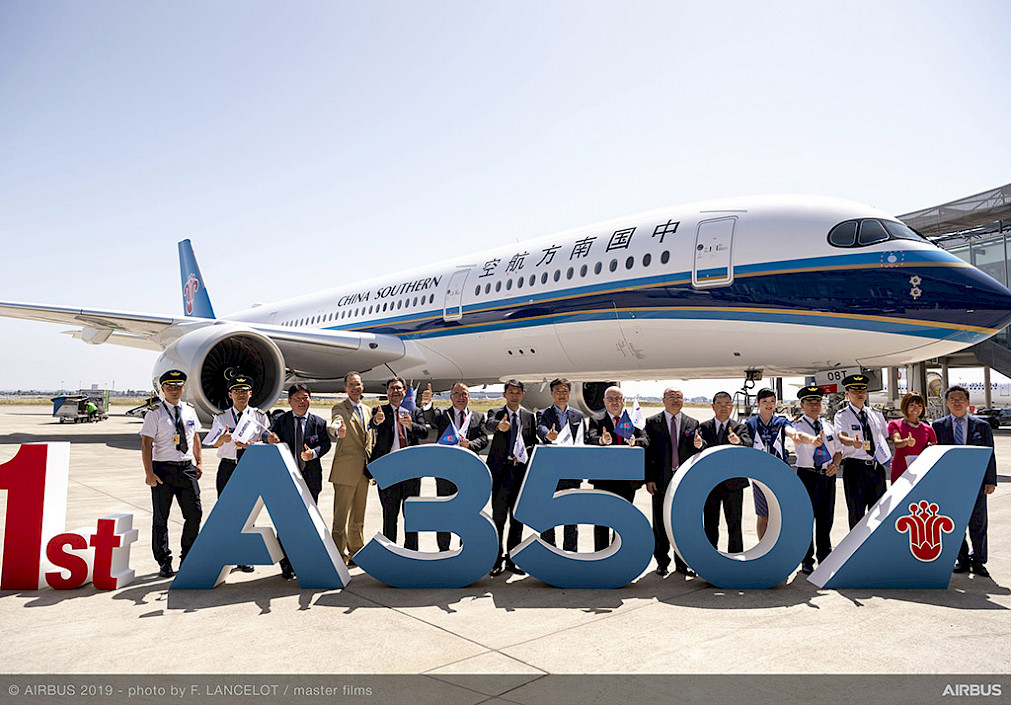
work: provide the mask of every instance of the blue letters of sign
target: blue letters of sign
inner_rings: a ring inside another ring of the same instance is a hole
[[[926,449],[842,541],[808,579],[813,583],[826,588],[946,588],[951,578],[952,570],[992,452],[992,448],[969,446],[935,446]]]
[[[640,510],[624,499],[602,490],[568,490],[556,493],[558,480],[576,478],[596,480],[608,479],[642,481],[644,477],[644,450],[637,447],[572,447],[538,446],[534,451],[514,511],[516,519],[539,533],[555,526],[566,524],[589,524],[612,527],[619,538],[605,550],[592,553],[567,553],[546,543],[536,533],[511,551],[512,560],[521,568],[544,582],[563,588],[617,588],[629,583],[643,572],[651,559],[654,541],[649,522]]]
[[[409,550],[392,543],[379,533],[354,555],[355,562],[374,578],[392,586],[418,588],[451,588],[469,585],[487,574],[495,562],[498,551],[498,537],[493,521],[482,509],[488,501],[491,490],[491,474],[478,456],[462,447],[433,444],[406,448],[387,455],[369,464],[369,470],[380,487],[386,487],[401,481],[423,476],[442,478],[456,484],[457,493],[449,497],[408,498],[404,507],[404,531],[443,531],[455,533],[461,538],[462,548],[448,552],[432,553]]]
[[[209,589],[221,582],[235,564],[272,565],[282,557],[278,538],[270,527],[254,527],[258,514],[265,505],[281,539],[301,587],[316,589],[343,588],[351,577],[286,445],[257,445],[247,449],[203,526],[171,586],[175,589]]]
[[[810,544],[813,531],[813,511],[806,489],[791,468],[771,454],[740,446],[719,446],[696,455],[677,472],[666,490],[664,515],[667,533],[671,543],[689,566],[708,582],[725,589],[760,589],[774,586],[790,575],[802,560]],[[765,536],[755,547],[742,554],[725,555],[713,547],[706,537],[701,519],[704,504],[711,490],[722,481],[743,475],[759,481],[769,504],[769,525]]]

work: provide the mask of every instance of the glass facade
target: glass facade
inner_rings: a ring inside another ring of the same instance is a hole
[[[947,251],[963,260],[972,264],[985,273],[1007,286],[1009,281],[1008,276],[1011,264],[1008,259],[1009,251],[1007,240],[1011,236],[1011,232],[1007,232],[995,236],[965,244],[941,245]],[[1011,326],[997,334],[993,339],[1007,347],[1011,347]]]

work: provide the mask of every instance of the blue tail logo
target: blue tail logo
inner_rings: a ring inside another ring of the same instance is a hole
[[[206,288],[189,239],[178,242],[180,268],[184,310],[186,316],[193,316],[205,318],[215,318]]]

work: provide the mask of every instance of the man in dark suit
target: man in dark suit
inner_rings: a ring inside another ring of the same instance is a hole
[[[502,408],[490,411],[484,430],[492,434],[487,460],[487,464],[492,475],[492,512],[499,538],[499,555],[490,573],[493,577],[507,570],[519,575],[526,575],[512,561],[508,553],[521,542],[523,525],[514,518],[513,512],[533,448],[537,441],[535,416],[521,405],[525,392],[523,383],[513,378],[505,383],[503,394],[507,404]],[[510,524],[508,537],[503,536],[507,517]]]
[[[566,444],[580,443],[582,434],[583,412],[568,406],[572,387],[566,378],[555,378],[550,384],[550,392],[555,404],[540,411],[537,416],[537,437],[541,443],[552,444],[559,442]],[[578,551],[578,534],[576,525],[565,525],[563,531],[563,550],[574,552]],[[559,480],[556,491],[580,488],[581,482],[579,478]],[[552,545],[556,545],[555,540],[555,529],[551,528],[541,534],[541,538]]]
[[[452,407],[448,409],[436,408],[429,403],[423,411],[425,423],[436,430],[436,438],[441,439],[447,428],[452,424],[460,437],[459,445],[477,454],[488,446],[488,438],[485,431],[485,417],[483,413],[468,409],[469,401],[469,391],[466,383],[458,382],[453,385],[451,392]],[[450,481],[436,477],[437,496],[448,496],[456,493],[456,486]],[[437,544],[440,551],[449,551],[451,534],[447,532],[437,532]]]
[[[939,445],[969,445],[995,447],[989,423],[968,414],[969,392],[959,384],[946,389],[945,400],[951,414],[932,423]],[[987,531],[988,521],[986,496],[996,491],[996,457],[992,454],[974,507],[968,523],[968,532],[972,545],[972,553],[969,552],[969,544],[963,539],[953,572],[964,573],[970,570],[979,576],[990,577],[985,565],[987,558]]]
[[[375,432],[375,440],[369,460],[375,460],[403,448],[417,445],[429,435],[429,428],[425,422],[422,410],[417,408],[410,411],[402,407],[407,391],[407,384],[401,377],[395,377],[387,381],[386,387],[389,403],[375,407],[370,423]],[[398,519],[407,498],[420,495],[420,478],[413,478],[378,490],[383,513],[383,535],[396,544],[398,536]],[[411,550],[418,550],[418,532],[406,532],[404,546]],[[366,468],[365,474],[371,480],[372,476]]]
[[[680,389],[668,388],[663,393],[664,411],[647,419],[645,428],[648,444],[646,451],[646,487],[652,498],[655,547],[654,555],[658,564],[656,572],[661,577],[668,575],[670,543],[666,533],[663,513],[665,493],[674,473],[692,456],[707,447],[699,432],[699,421],[682,413],[684,398]],[[676,572],[691,577],[694,573],[675,551],[674,558]]]
[[[322,486],[322,469],[320,459],[332,448],[327,429],[327,423],[324,419],[309,412],[311,393],[305,384],[295,384],[288,389],[288,402],[291,409],[277,417],[271,426],[267,442],[271,444],[284,443],[289,447],[314,501],[317,502]],[[289,580],[295,577],[286,555],[281,561],[282,576]]]
[[[720,507],[722,506],[727,525],[729,554],[743,552],[742,522],[743,508],[743,490],[750,485],[747,478],[740,477],[727,479],[713,488],[706,500],[703,511],[704,531],[714,548],[718,548]],[[714,394],[712,406],[716,417],[700,424],[700,434],[707,448],[722,445],[742,445],[747,448],[753,444],[746,425],[730,419],[733,403],[731,395],[724,391]]]
[[[648,441],[643,430],[632,427],[632,435],[626,439],[615,432],[615,427],[625,410],[625,399],[620,387],[611,386],[604,393],[605,412],[601,418],[590,417],[585,441],[587,445],[623,445],[644,447],[648,445]],[[634,504],[634,494],[643,484],[645,477],[645,469],[641,480],[592,480],[591,485],[595,489],[611,492]],[[611,530],[608,526],[594,526],[594,551],[602,551],[612,543]]]

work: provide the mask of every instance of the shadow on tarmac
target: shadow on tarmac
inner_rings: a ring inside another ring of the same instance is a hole
[[[170,590],[171,581],[153,574],[139,577],[135,582],[115,592],[113,598],[156,608],[140,617],[160,616],[170,609],[188,612],[242,604],[257,604],[262,615],[271,613],[273,599],[298,595],[300,611],[316,608],[337,608],[347,615],[359,609],[404,609],[436,607],[449,614],[457,611],[456,606],[490,598],[495,608],[509,611],[558,608],[575,609],[591,614],[608,614],[630,602],[657,601],[667,604],[702,609],[765,610],[806,604],[820,610],[814,599],[835,592],[858,607],[875,599],[896,600],[966,610],[1005,610],[1009,608],[991,601],[990,596],[1009,596],[1011,590],[989,579],[968,575],[954,575],[948,590],[875,590],[853,589],[822,590],[798,574],[769,590],[722,590],[699,578],[689,580],[675,575],[662,580],[649,571],[632,584],[613,590],[572,590],[555,588],[531,577],[509,580],[485,577],[468,587],[453,589],[402,589],[390,587],[359,571],[347,588],[338,590],[302,590],[296,581],[283,581],[277,567],[256,566],[262,577],[221,584],[212,590]],[[25,607],[44,607],[101,595],[91,584],[75,590],[2,591],[0,598],[16,595],[32,598]]]

